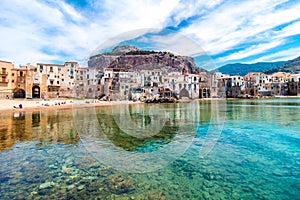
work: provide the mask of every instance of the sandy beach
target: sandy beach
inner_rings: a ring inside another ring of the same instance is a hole
[[[24,111],[33,110],[37,110],[44,109],[48,110],[59,109],[82,108],[87,107],[93,107],[108,106],[122,104],[141,104],[144,102],[122,101],[100,101],[92,99],[79,100],[67,99],[54,99],[46,101],[38,99],[24,99],[16,100],[1,99],[0,102],[0,113],[3,112],[7,112],[19,110],[24,110]],[[242,100],[238,98],[206,98],[204,99],[196,99],[199,100]],[[280,98],[299,98],[299,96],[277,96],[273,97],[268,97],[273,99]],[[194,100],[181,100],[177,102],[189,102]],[[22,104],[22,108],[20,109],[18,105]]]
[[[0,112],[7,112],[21,110],[27,111],[34,110],[47,109],[45,110],[59,109],[78,108],[87,107],[91,107],[95,106],[95,107],[115,105],[116,104],[135,104],[140,103],[142,102],[123,101],[115,102],[99,101],[91,99],[83,100],[75,100],[69,99],[65,100],[59,99],[55,99],[46,101],[42,100],[35,100],[31,99],[29,100],[25,99],[19,100],[12,100],[2,99],[4,100],[0,100]],[[22,105],[21,107],[20,109],[20,104]]]

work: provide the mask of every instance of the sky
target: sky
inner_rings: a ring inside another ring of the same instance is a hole
[[[42,63],[63,63],[67,61],[76,61],[85,66],[87,59],[96,52],[111,48],[118,44],[124,44],[135,45],[140,48],[159,50],[167,50],[175,53],[194,57],[199,67],[211,69],[230,63],[244,63],[267,62],[289,60],[300,56],[300,0],[227,0],[181,0],[113,0],[1,0],[0,9],[0,36],[1,40],[0,51],[0,60],[13,62],[16,66],[20,65]],[[210,58],[215,65],[206,65],[201,60]]]

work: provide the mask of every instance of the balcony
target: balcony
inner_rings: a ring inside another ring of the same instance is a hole
[[[7,76],[8,74],[9,73],[5,71],[1,71],[3,72],[0,72],[0,76]]]
[[[8,85],[8,80],[4,79],[0,79],[0,87],[7,87]]]

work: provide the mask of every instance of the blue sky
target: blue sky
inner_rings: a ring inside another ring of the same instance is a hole
[[[141,48],[172,51],[176,53],[194,57],[200,67],[209,69],[229,63],[244,62],[242,63],[265,62],[287,60],[300,56],[300,0],[294,0],[233,0],[225,1],[221,0],[195,1],[164,0],[160,1],[152,0],[137,1],[133,0],[116,1],[105,0],[1,0],[0,25],[0,36],[1,40],[0,55],[0,60],[11,61],[16,65],[29,63],[34,64],[38,62],[49,63],[62,63],[66,61],[77,61],[84,65],[89,56],[97,50],[105,49],[120,43],[134,44]],[[215,65],[206,65],[202,58],[211,58]]]

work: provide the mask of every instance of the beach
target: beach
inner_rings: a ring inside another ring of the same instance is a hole
[[[91,107],[96,106],[94,107],[105,106],[110,106],[114,104],[134,104],[141,103],[143,102],[121,101],[114,102],[104,101],[100,101],[92,99],[79,100],[67,99],[53,99],[45,101],[43,100],[35,99],[37,100],[31,99],[13,100],[3,99],[1,100],[0,101],[0,112],[6,112],[20,110],[29,111],[34,110],[47,109],[45,110],[60,109],[76,108],[87,107]],[[21,105],[22,108],[20,108],[20,103]]]

